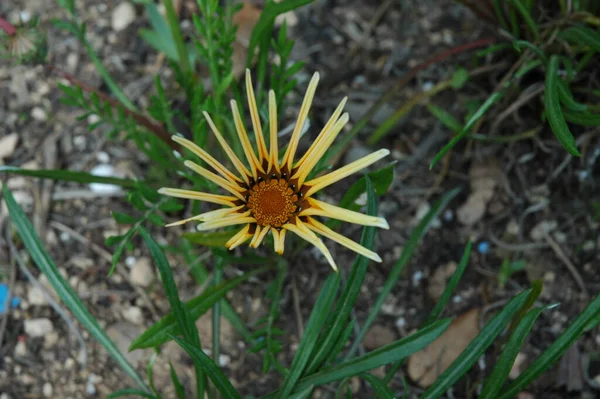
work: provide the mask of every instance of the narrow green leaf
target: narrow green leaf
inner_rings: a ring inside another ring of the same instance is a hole
[[[95,317],[91,315],[77,294],[63,277],[49,255],[44,248],[32,225],[15,200],[10,190],[4,185],[3,194],[11,218],[31,257],[42,273],[46,276],[58,295],[79,321],[102,346],[104,346],[122,370],[141,388],[146,392],[150,392],[142,379],[98,323]]]
[[[438,300],[434,308],[431,312],[427,320],[424,324],[426,325],[436,320],[440,316],[457,286],[465,270],[470,258],[472,242],[469,240],[465,249],[463,255],[457,268],[448,282],[442,294]]]
[[[560,105],[558,90],[558,57],[554,54],[550,59],[547,70],[546,78],[545,97],[545,105],[548,121],[553,132],[560,143],[572,156],[581,156],[576,146],[576,142],[565,121]]]
[[[184,386],[183,386],[178,377],[176,371],[171,362],[169,362],[171,380],[174,386],[176,394],[178,399],[186,399],[186,395]]]
[[[237,232],[234,230],[224,230],[226,231],[202,232],[196,232],[184,233],[183,237],[192,243],[204,246],[211,247],[225,247],[226,242]]]
[[[450,319],[442,319],[424,328],[409,336],[390,344],[370,352],[364,355],[303,378],[297,385],[296,389],[299,390],[311,385],[317,386],[340,380],[347,377],[357,375],[381,366],[403,359],[424,348],[440,336],[448,327],[450,323]]]
[[[117,185],[126,188],[131,189],[135,188],[137,183],[133,180],[113,177],[98,176],[86,172],[82,172],[65,170],[41,169],[42,170],[25,169],[17,167],[3,165],[5,166],[0,166],[0,173],[2,172],[11,173],[24,176],[29,176],[41,178],[45,178],[54,180],[75,182],[82,183],[100,183]]]
[[[467,70],[463,68],[458,68],[453,74],[451,80],[451,86],[455,89],[461,89],[468,80],[469,78],[469,74]]]
[[[110,394],[105,397],[107,399],[112,399],[127,396],[136,395],[144,398],[153,399],[157,399],[157,397],[153,395],[143,391],[129,388],[130,389],[125,389],[114,392]]]
[[[559,37],[563,38],[577,45],[582,44],[586,45],[593,49],[596,52],[600,52],[600,34],[589,28],[582,25],[577,25],[569,28],[559,33]]]
[[[504,93],[502,92],[495,92],[490,96],[488,97],[484,103],[471,117],[467,122],[461,131],[447,144],[436,155],[432,161],[430,165],[431,170],[446,154],[449,151],[459,142],[484,115],[494,104],[500,100]]]
[[[208,288],[200,295],[186,302],[185,305],[194,320],[196,320],[213,306],[215,302],[223,298],[229,291],[250,278],[267,270],[269,267],[257,268],[231,280],[225,281],[218,286]],[[149,348],[158,346],[168,341],[168,334],[180,334],[181,332],[178,327],[173,314],[169,314],[150,327],[132,342],[129,350]]]
[[[576,112],[568,110],[564,110],[563,114],[566,120],[572,123],[583,126],[589,127],[593,127],[600,126],[600,114],[594,114],[587,112]]]
[[[132,224],[137,223],[138,219],[130,215],[124,213],[113,211],[110,213],[118,224]]]
[[[565,82],[559,79],[557,82],[558,84],[558,92],[561,103],[569,110],[577,112],[583,112],[588,109],[587,105],[579,103],[575,100],[571,92],[567,86]]]
[[[344,358],[349,359],[355,352],[378,314],[385,300],[391,291],[395,286],[402,272],[411,259],[419,244],[422,238],[428,232],[431,223],[456,195],[461,191],[457,188],[447,193],[434,203],[431,209],[420,222],[411,235],[403,250],[399,260],[394,265],[389,273],[383,288],[375,303],[371,308],[366,320],[363,323],[360,331],[356,337],[351,347]]]
[[[421,397],[421,399],[427,399],[438,398],[462,377],[482,355],[485,351],[503,331],[510,322],[512,318],[521,308],[527,299],[531,290],[528,290],[516,296],[491,320],[486,325],[478,335],[465,349],[459,356],[436,380],[433,385],[429,387]]]
[[[441,122],[441,123],[452,131],[458,134],[462,130],[463,126],[456,118],[449,113],[443,109],[439,107],[432,104],[427,104],[427,108],[432,115]]]
[[[371,385],[377,394],[377,398],[386,399],[395,399],[394,395],[390,388],[388,388],[386,384],[378,378],[373,375],[369,373],[364,373],[360,376]]]
[[[279,398],[287,398],[297,382],[300,378],[311,356],[319,335],[331,309],[334,300],[337,294],[340,282],[340,277],[338,273],[330,275],[324,284],[317,300],[312,310],[303,335],[289,370],[280,389],[280,393]]]
[[[539,315],[550,307],[539,307],[531,310],[522,318],[507,342],[490,376],[486,381],[480,394],[479,399],[494,399],[498,397],[501,390],[508,378],[510,372],[525,340],[532,328]]]
[[[585,330],[586,326],[600,314],[600,296],[597,296],[579,316],[574,320],[560,337],[547,349],[542,354],[539,358],[505,389],[502,391],[502,395],[497,399],[508,399],[513,397],[524,388],[530,384],[555,363],[582,334]]]
[[[540,34],[539,36],[539,31],[537,25],[534,20],[530,14],[528,9],[522,4],[520,0],[511,0],[511,2],[515,7],[520,14],[523,19],[533,35],[535,40],[539,40]]]
[[[199,347],[192,345],[192,344],[173,335],[169,334],[169,337],[176,342],[191,356],[194,361],[201,364],[207,376],[210,378],[214,385],[225,398],[232,399],[241,398],[240,394],[235,389],[219,367],[215,364],[211,358],[202,351]]]
[[[111,267],[109,271],[108,276],[112,275],[116,269],[117,264],[122,256],[128,244],[136,231],[136,228],[130,228],[125,235],[123,235],[117,246],[114,251],[111,260]]]
[[[337,302],[336,308],[331,314],[324,330],[325,335],[319,339],[320,343],[315,350],[312,359],[307,368],[307,372],[311,373],[317,370],[327,358],[332,356],[332,349],[338,347],[336,344],[340,335],[347,325],[348,318],[352,310],[360,291],[361,286],[365,276],[369,262],[367,258],[359,255],[356,258],[346,282],[346,285]],[[366,175],[367,205],[367,215],[376,215],[377,209],[377,203],[372,184],[370,179]],[[367,248],[372,248],[375,235],[375,228],[371,227],[365,227],[361,239],[361,244]]]

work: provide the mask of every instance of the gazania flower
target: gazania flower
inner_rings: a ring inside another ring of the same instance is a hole
[[[175,135],[172,139],[196,155],[212,168],[213,172],[189,160],[185,161],[184,165],[227,191],[229,195],[220,195],[175,188],[160,188],[159,193],[175,197],[210,202],[224,206],[220,209],[208,212],[171,224],[177,225],[192,221],[202,221],[198,228],[202,231],[237,225],[243,227],[225,244],[230,250],[250,240],[250,247],[258,247],[269,232],[273,235],[275,251],[281,255],[284,251],[285,236],[289,232],[296,234],[320,250],[333,268],[338,269],[329,251],[318,235],[326,237],[374,261],[381,262],[381,258],[374,252],[336,232],[317,220],[316,215],[362,225],[389,228],[385,219],[366,215],[339,207],[316,199],[315,194],[330,185],[372,164],[389,154],[388,150],[382,149],[327,174],[308,180],[310,173],[348,121],[348,113],[341,114],[347,98],[343,99],[308,150],[299,160],[294,161],[302,129],[306,121],[320,75],[316,72],[309,83],[288,147],[280,161],[279,156],[276,100],[273,90],[269,92],[268,100],[269,128],[269,147],[264,138],[249,70],[246,74],[246,86],[252,124],[256,140],[257,150],[251,144],[236,102],[231,100],[231,105],[234,123],[247,163],[243,163],[236,155],[217,128],[208,114],[204,115],[210,127],[235,169],[236,173],[228,169],[205,150],[188,140]]]

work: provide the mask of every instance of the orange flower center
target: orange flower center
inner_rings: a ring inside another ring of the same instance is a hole
[[[265,226],[279,227],[286,223],[293,216],[297,209],[298,196],[284,178],[275,179],[265,180],[259,182],[249,189],[248,194],[247,205],[256,221],[258,225]]]

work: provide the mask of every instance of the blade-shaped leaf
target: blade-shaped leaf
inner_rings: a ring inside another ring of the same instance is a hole
[[[49,255],[44,248],[31,223],[15,200],[10,190],[4,185],[3,194],[11,218],[32,259],[48,280],[61,299],[79,321],[101,345],[105,347],[108,352],[127,375],[129,375],[144,392],[150,392],[144,382],[122,353],[98,323],[95,317],[91,315],[77,294],[63,277]]]

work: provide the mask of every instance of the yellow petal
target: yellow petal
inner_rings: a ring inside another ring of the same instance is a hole
[[[274,240],[274,248],[275,252],[281,255],[284,253],[285,241],[285,236],[286,230],[284,229],[279,230],[275,229],[272,229],[272,232]]]
[[[269,226],[261,227],[263,226],[257,226],[257,229],[251,242],[248,246],[255,248],[259,247],[262,242],[269,231],[270,231],[271,227]]]
[[[259,113],[252,85],[251,75],[249,69],[246,69],[246,84],[248,103],[250,111],[252,123],[255,134],[258,147],[259,158],[262,160],[268,158],[268,154],[264,138],[260,121]]]
[[[191,141],[179,136],[172,136],[172,140],[178,143],[189,150],[193,153],[199,157],[215,170],[219,173],[225,178],[231,181],[239,182],[243,181],[230,171],[223,165],[208,153],[204,150]]]
[[[282,166],[287,166],[288,170],[292,170],[292,164],[299,141],[301,132],[303,128],[309,111],[311,106],[319,79],[319,75],[316,71],[309,84],[304,98],[301,107],[288,147],[283,157]]]
[[[334,231],[325,225],[313,218],[309,216],[307,225],[309,228],[322,235],[352,250],[353,251],[379,263],[383,261],[378,255],[378,254],[372,251],[339,233]]]
[[[231,105],[232,113],[234,118],[234,122],[237,133],[243,148],[244,153],[248,162],[250,166],[251,171],[254,178],[256,181],[257,175],[257,169],[264,173],[260,160],[256,156],[251,144],[245,128],[242,121],[240,113],[235,100],[231,100],[230,105]]]
[[[278,155],[279,150],[278,146],[277,113],[277,107],[275,95],[274,91],[270,89],[269,94],[269,117],[270,139],[269,169],[270,171],[274,167],[277,173],[281,172],[280,171]]]
[[[305,185],[311,186],[306,195],[307,197],[324,188],[376,162],[390,153],[388,149],[382,149],[375,152],[349,164],[339,169],[325,175],[306,182]]]
[[[210,193],[206,193],[189,190],[173,188],[162,188],[157,191],[161,194],[179,198],[195,200],[219,204],[234,207],[234,201],[238,201],[236,197],[212,194]]]
[[[250,225],[246,225],[232,237],[229,239],[225,245],[229,250],[232,250],[242,244],[254,236],[248,232],[250,228]]]
[[[244,189],[236,184],[229,181],[215,174],[191,161],[187,160],[184,163],[185,166],[191,169],[195,172],[219,186],[237,197],[243,201],[245,201],[244,197],[241,193]]]
[[[316,236],[316,234],[307,227],[304,224],[300,219],[296,218],[296,224],[288,223],[282,226],[285,229],[291,231],[310,243],[320,250],[327,260],[333,270],[337,272],[337,267],[334,260],[329,251],[321,239]]]
[[[389,226],[387,222],[384,218],[371,216],[356,212],[317,200],[313,198],[308,198],[310,206],[298,214],[301,216],[318,215],[344,221],[351,223],[368,226],[372,226],[389,229]]]
[[[327,131],[323,130],[321,133],[323,136],[317,146],[312,145],[309,151],[309,155],[292,178],[298,178],[298,186],[301,187],[305,180],[314,167],[322,157],[326,151],[330,146],[349,119],[347,112]]]
[[[171,223],[166,225],[166,227],[170,227],[183,224],[192,221],[205,221],[216,218],[220,218],[227,217],[236,212],[242,209],[245,205],[241,205],[233,208],[227,208],[219,209],[203,213],[186,219]]]
[[[213,133],[219,142],[221,146],[231,161],[234,166],[246,183],[249,183],[248,176],[250,176],[250,173],[239,159],[218,130],[211,118],[209,114],[204,111],[203,110],[203,114],[207,121]]]
[[[238,214],[234,216],[226,218],[215,219],[207,221],[197,226],[197,230],[202,231],[210,230],[222,227],[243,224],[256,223],[256,220],[252,217],[248,216],[250,212],[247,212],[243,214]]]
[[[347,101],[348,97],[344,97],[334,112],[331,116],[326,124],[316,139],[300,160],[296,163],[295,168],[299,168],[305,161],[308,156],[319,146],[322,139],[332,127],[337,120],[340,116]]]

